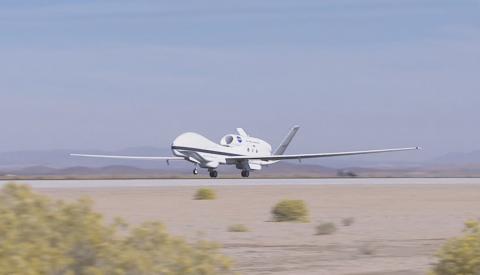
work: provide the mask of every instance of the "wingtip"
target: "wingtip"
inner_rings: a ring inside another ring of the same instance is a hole
[[[416,146],[418,147],[415,147],[416,150],[422,150],[422,147]]]

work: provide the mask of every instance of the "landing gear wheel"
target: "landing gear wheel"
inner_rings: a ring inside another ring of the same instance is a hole
[[[193,171],[193,175],[198,175],[198,170],[196,167]]]
[[[217,178],[218,176],[218,172],[216,170],[212,170],[211,172],[210,170],[210,177],[213,178]]]
[[[249,173],[250,174],[248,170],[243,170],[241,173],[242,177],[247,178],[245,177],[249,177]]]

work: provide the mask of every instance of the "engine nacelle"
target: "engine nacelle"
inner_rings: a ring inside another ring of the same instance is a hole
[[[203,163],[199,164],[201,168],[211,168],[213,169],[218,168],[219,164],[219,162],[213,161],[205,163]]]
[[[220,142],[221,145],[226,146],[232,147],[234,146],[238,146],[244,143],[245,142],[244,138],[238,135],[236,135],[230,134],[232,135],[227,135],[222,138]]]
[[[255,160],[252,160],[248,161],[236,162],[236,168],[242,170],[262,170],[261,161]]]

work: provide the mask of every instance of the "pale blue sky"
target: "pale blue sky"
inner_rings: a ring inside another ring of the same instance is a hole
[[[197,131],[215,140],[241,126],[255,135],[277,143],[292,124],[299,124],[303,127],[291,151],[300,152],[348,150],[417,145],[425,147],[422,156],[426,158],[453,151],[468,151],[480,149],[480,1],[404,0],[246,1],[31,1],[1,0],[0,5],[0,122],[2,126],[0,137],[0,151],[64,148],[89,149],[116,149],[143,145],[167,147],[175,136],[185,131]]]

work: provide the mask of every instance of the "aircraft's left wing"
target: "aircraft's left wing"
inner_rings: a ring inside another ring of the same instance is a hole
[[[389,152],[394,152],[412,150],[419,150],[421,147],[411,147],[407,148],[401,148],[389,149],[375,150],[359,151],[343,152],[329,153],[307,154],[281,155],[259,156],[241,156],[227,157],[226,160],[255,160],[274,161],[294,159],[320,158],[325,157],[345,156],[352,155],[371,154]]]
[[[181,157],[175,157],[173,156],[169,157],[165,157],[145,156],[133,156],[105,155],[101,155],[81,154],[70,154],[70,156],[79,157],[101,158],[118,159],[127,159],[148,160],[168,160],[166,161],[173,160],[185,160],[185,158]]]

